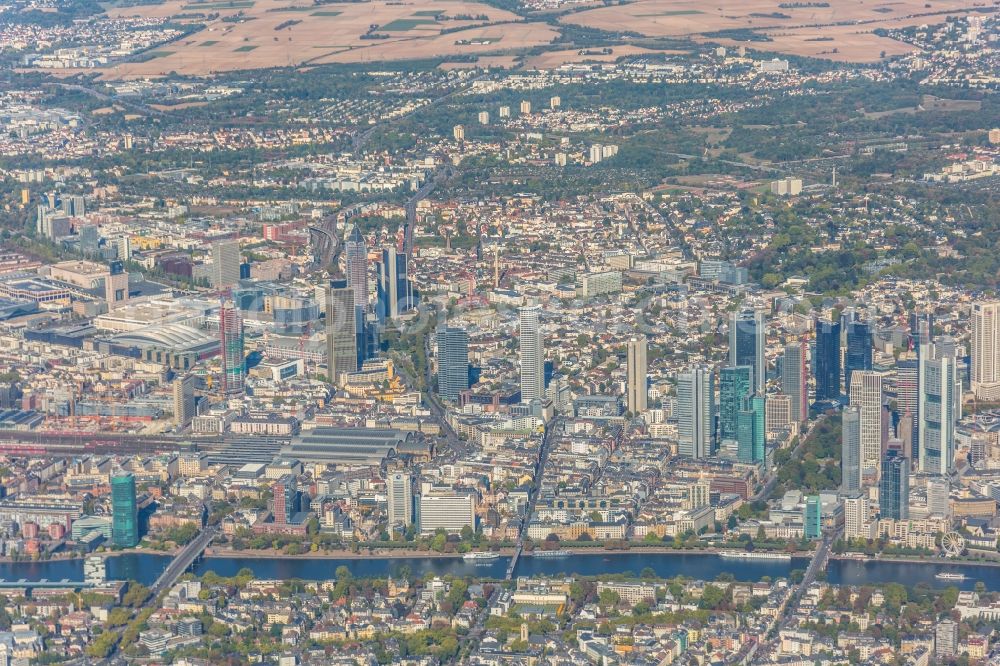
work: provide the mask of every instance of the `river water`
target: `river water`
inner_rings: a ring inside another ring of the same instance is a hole
[[[683,575],[694,579],[713,580],[722,573],[730,573],[739,581],[758,581],[767,576],[774,578],[788,576],[793,569],[806,569],[807,558],[794,558],[790,561],[755,560],[751,561],[724,559],[712,554],[672,553],[602,553],[576,554],[562,557],[541,558],[526,556],[519,559],[515,576],[595,575],[630,572],[635,575],[650,567],[660,579]],[[196,574],[211,571],[223,576],[232,576],[242,568],[250,568],[259,579],[331,579],[339,566],[345,566],[357,577],[445,574],[499,579],[504,576],[510,558],[503,557],[484,563],[476,563],[449,557],[377,558],[258,558],[250,557],[211,557],[200,560],[195,567]],[[961,589],[973,589],[977,581],[982,581],[989,590],[1000,590],[1000,567],[937,562],[907,563],[883,561],[831,560],[826,568],[827,578],[832,583],[858,585],[876,583],[898,582],[910,586],[925,583],[933,587],[957,586]],[[0,563],[0,578],[8,581],[29,580],[83,580],[83,560],[56,560],[44,562]],[[169,563],[169,556],[147,553],[131,553],[108,558],[108,576],[112,579],[132,579],[151,584]],[[964,573],[965,581],[944,581],[934,578],[938,572]]]

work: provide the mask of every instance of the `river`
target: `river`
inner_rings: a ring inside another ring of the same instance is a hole
[[[549,558],[523,557],[518,562],[516,576],[594,575],[629,572],[636,575],[649,566],[660,579],[682,575],[697,579],[712,580],[722,573],[730,573],[739,581],[758,581],[765,576],[776,578],[786,576],[794,569],[806,569],[807,558],[794,558],[790,561],[742,561],[723,559],[711,554],[675,553],[600,553]],[[357,577],[383,577],[389,575],[453,575],[502,579],[509,562],[508,556],[478,564],[458,558],[427,557],[399,558],[264,558],[227,556],[204,558],[196,564],[195,571],[200,574],[211,571],[223,576],[232,576],[242,568],[250,568],[259,579],[330,579],[338,567],[345,566]],[[856,585],[897,582],[910,586],[923,583],[936,587],[954,585],[962,589],[973,589],[977,581],[982,581],[989,590],[1000,590],[1000,567],[939,562],[917,563],[883,561],[831,560],[825,571],[831,583]],[[6,581],[31,580],[83,580],[83,560],[55,560],[35,562],[0,563],[0,577]],[[112,579],[132,579],[151,584],[169,563],[169,556],[147,553],[130,553],[108,557],[108,576]],[[934,577],[939,572],[963,573],[967,578],[962,581],[941,581]]]

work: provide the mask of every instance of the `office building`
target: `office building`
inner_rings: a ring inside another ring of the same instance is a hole
[[[943,476],[928,478],[926,490],[927,492],[927,507],[929,515],[951,519],[950,498],[950,482],[949,477]]]
[[[842,413],[842,481],[841,489],[846,495],[860,492],[862,485],[861,444],[861,413],[859,408],[853,405],[844,409]]]
[[[765,357],[764,353],[766,332],[764,320],[762,313],[753,309],[745,308],[733,313],[730,322],[729,338],[730,346],[730,366],[751,366],[753,370],[752,389],[754,393],[764,393],[766,374]]]
[[[806,358],[806,345],[802,343],[793,343],[785,347],[783,358],[781,376],[781,391],[790,398],[790,419],[792,423],[803,424],[808,418],[808,376]]]
[[[627,408],[633,415],[637,415],[647,410],[647,339],[643,336],[630,338],[627,344]]]
[[[744,399],[744,403],[738,414],[737,426],[738,460],[745,463],[764,463],[766,452],[766,398],[762,395],[754,395]]]
[[[325,290],[325,299],[326,357],[329,382],[336,384],[344,373],[356,372],[358,368],[358,333],[357,310],[354,289],[348,286],[347,280],[331,280]]]
[[[822,510],[821,500],[818,495],[810,495],[805,498],[805,506],[803,520],[803,537],[810,540],[820,538],[822,534]]]
[[[358,226],[355,224],[344,245],[347,283],[349,287],[353,289],[355,305],[363,310],[367,309],[369,292],[368,281],[368,254],[366,241]]]
[[[918,425],[917,421],[918,409],[918,360],[904,360],[896,363],[896,380],[897,408],[899,415],[899,423],[896,436],[904,442],[904,451],[908,458],[917,447],[917,437]]]
[[[959,655],[959,627],[957,622],[950,618],[946,618],[939,621],[935,629],[935,637],[934,646],[935,658],[940,662],[950,659]]]
[[[105,279],[105,298],[109,310],[114,310],[128,303],[129,297],[129,279],[128,274],[124,269],[124,265],[122,261],[113,261],[110,265],[108,274]]]
[[[196,414],[195,408],[196,406],[194,389],[195,383],[195,375],[177,376],[172,383],[172,390],[174,422],[175,426],[182,429],[187,427]]]
[[[768,394],[765,405],[766,417],[766,429],[768,434],[789,430],[792,423],[790,414],[791,410],[791,401],[788,395],[782,394]]]
[[[239,240],[225,240],[212,243],[212,270],[211,274],[212,286],[219,291],[239,284],[241,258]]]
[[[438,392],[441,397],[447,400],[457,401],[461,393],[469,388],[468,334],[463,327],[441,326],[437,331]]]
[[[474,530],[476,526],[475,518],[476,502],[475,495],[471,492],[462,492],[449,489],[433,489],[422,494],[419,500],[419,522],[421,535],[425,536],[432,535],[440,529],[450,534],[461,532],[462,528],[467,526]]]
[[[678,376],[677,394],[678,454],[695,458],[703,458],[714,454],[716,450],[714,428],[715,414],[714,385],[714,375],[711,369],[706,366],[698,366]]]
[[[751,393],[753,370],[751,366],[739,366],[735,367],[723,367],[720,372],[719,430],[719,441],[737,441],[737,430],[738,414],[742,407],[744,401]]]
[[[222,356],[222,391],[228,395],[241,395],[244,391],[245,367],[243,323],[241,313],[232,300],[227,300],[221,304],[219,312],[219,327]]]
[[[840,387],[841,365],[840,336],[840,322],[820,321],[818,318],[815,322],[816,345],[815,351],[816,401],[839,400],[841,394]]]
[[[392,472],[388,477],[386,482],[388,523],[390,527],[399,526],[407,527],[413,523],[413,489],[411,476],[405,472]]]
[[[1000,300],[973,304],[971,314],[972,331],[971,340],[971,366],[970,370],[971,388],[978,400],[993,401],[1000,401]]]
[[[855,371],[852,375],[852,383],[850,389],[850,406],[858,408],[860,413],[860,446],[862,475],[867,470],[878,468],[882,451],[883,423],[883,374],[875,371]]]
[[[379,264],[379,277],[377,286],[378,306],[379,317],[383,320],[395,320],[401,314],[416,306],[415,296],[408,275],[408,263],[406,254],[397,252],[395,247],[391,246],[383,250],[382,260]]]
[[[844,499],[844,535],[845,539],[870,538],[871,534],[871,529],[869,521],[869,507],[868,498],[860,493],[856,493],[848,496]]]
[[[112,541],[115,546],[130,548],[136,546],[139,541],[138,516],[135,479],[131,472],[119,472],[111,477],[112,529]]]
[[[871,328],[869,324],[857,321],[853,321],[848,324],[846,333],[847,343],[844,364],[845,386],[851,386],[851,373],[856,370],[871,370],[873,366],[873,340]]]
[[[921,472],[946,475],[953,469],[955,425],[958,416],[955,412],[956,400],[955,396],[956,374],[954,357],[949,355],[936,356],[934,345],[929,344],[920,346],[918,374],[918,468]]]
[[[521,401],[526,402],[544,398],[544,353],[542,332],[539,317],[542,308],[538,305],[519,307],[519,352]]]
[[[908,459],[901,455],[900,451],[889,449],[881,460],[881,474],[879,486],[879,513],[883,519],[904,520],[909,519],[909,472],[910,464]]]

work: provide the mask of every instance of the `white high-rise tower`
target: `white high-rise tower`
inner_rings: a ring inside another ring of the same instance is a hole
[[[537,305],[519,307],[519,345],[521,401],[525,402],[544,398],[544,352],[539,317],[541,307]]]

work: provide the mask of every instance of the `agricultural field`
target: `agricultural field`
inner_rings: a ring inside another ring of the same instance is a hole
[[[188,0],[168,0],[162,4],[108,8],[109,16],[171,17],[175,21],[205,24],[205,29],[168,45],[153,56],[107,68],[104,78],[119,79],[169,75],[170,71],[197,76],[227,71],[334,62],[357,62],[422,58],[446,55],[461,55],[522,49],[545,44],[556,38],[557,30],[543,24],[527,23],[514,13],[466,0],[404,3],[383,1],[329,5],[315,5],[293,0],[229,0],[198,3]]]
[[[710,41],[728,45],[742,44],[786,54],[817,57],[848,62],[869,62],[910,51],[910,46],[873,34],[877,28],[894,28],[923,23],[943,23],[947,16],[958,16],[982,9],[986,4],[980,0],[890,0],[881,2],[785,0],[721,0],[708,4],[694,0],[640,0],[630,4],[597,8],[566,15],[561,19],[565,22],[609,31],[630,32],[652,37],[691,37],[699,41]]]

